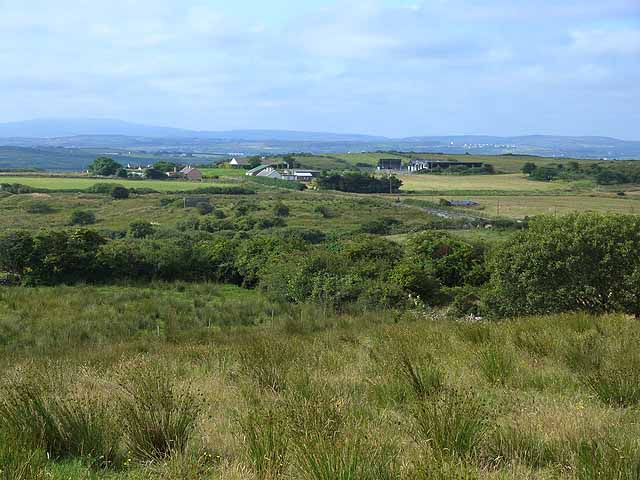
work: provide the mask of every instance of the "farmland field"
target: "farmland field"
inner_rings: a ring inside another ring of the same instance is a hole
[[[582,211],[592,211],[604,213],[617,213],[640,214],[640,197],[632,195],[621,197],[611,194],[586,194],[566,195],[560,194],[556,195],[529,195],[525,196],[511,195],[492,196],[488,195],[445,195],[446,200],[458,200],[469,199],[477,202],[480,206],[463,209],[457,209],[457,211],[475,213],[492,217],[498,216],[514,218],[546,214],[564,214]],[[412,198],[437,202],[444,197],[423,195],[421,196],[408,196],[405,198]]]
[[[36,188],[59,190],[72,189],[85,189],[97,183],[108,183],[119,184],[131,188],[149,188],[160,191],[190,190],[213,184],[209,183],[184,181],[142,180],[117,179],[105,178],[80,178],[33,176],[22,176],[0,175],[0,183],[17,183],[27,185]],[[216,182],[215,185],[221,186],[226,184]]]
[[[522,174],[480,175],[441,175],[420,174],[416,175],[399,175],[403,183],[401,191],[427,192],[432,191],[482,191],[527,192],[527,193],[560,191],[569,189],[569,184],[565,182],[539,182],[530,180]]]
[[[246,174],[246,170],[242,169],[230,168],[198,168],[203,174],[204,177],[211,177],[215,176],[224,177],[241,177]]]

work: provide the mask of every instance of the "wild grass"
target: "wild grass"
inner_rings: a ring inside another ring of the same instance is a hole
[[[165,459],[175,454],[184,453],[201,411],[201,401],[186,388],[180,388],[168,373],[159,371],[141,372],[137,378],[123,385],[125,393],[121,401],[120,412],[129,450],[135,458],[149,461]]]
[[[589,478],[635,478],[640,427],[635,375],[640,342],[635,319],[614,315],[599,317],[563,315],[473,323],[380,311],[331,312],[310,305],[294,309],[266,302],[257,291],[245,295],[241,289],[200,284],[156,284],[145,287],[0,289],[0,448],[0,463],[17,478],[141,480],[155,477],[169,480],[196,479],[437,479],[519,480],[523,478],[578,480]],[[209,321],[212,315],[221,315],[229,321]],[[164,322],[170,317],[173,323],[171,336]]]
[[[414,414],[416,422],[418,437],[438,454],[445,456],[452,456],[467,459],[473,456],[476,452],[487,431],[487,417],[482,405],[472,393],[450,391],[435,399],[419,402]]]
[[[41,449],[51,458],[81,458],[90,465],[101,467],[118,465],[121,460],[117,427],[111,423],[111,417],[104,403],[90,399],[74,398],[68,392],[60,393],[47,386],[43,379],[35,377],[22,381],[12,382],[4,388],[0,408],[0,428],[21,445],[33,451]]]
[[[508,345],[500,345],[496,343],[483,349],[479,354],[478,358],[480,370],[488,381],[492,383],[498,383],[504,385],[512,378],[516,370],[516,362],[515,357]]]
[[[269,479],[278,478],[285,472],[290,440],[287,430],[287,425],[283,418],[281,412],[270,410],[262,411],[256,408],[252,410],[240,421],[242,437],[249,458],[258,479]]]

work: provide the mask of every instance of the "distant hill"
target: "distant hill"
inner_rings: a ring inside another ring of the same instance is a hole
[[[130,150],[158,151],[176,153],[202,152],[221,154],[279,154],[297,152],[324,154],[351,152],[394,151],[461,154],[465,153],[495,155],[508,154],[607,159],[640,159],[640,141],[627,141],[607,137],[585,136],[560,136],[538,135],[505,137],[469,135],[439,136],[419,136],[398,139],[366,135],[295,131],[267,130],[234,130],[213,132],[144,125],[109,119],[37,119],[26,121],[0,124],[0,146],[32,148],[102,149],[117,150],[126,153]]]
[[[110,119],[57,119],[37,119],[18,122],[0,123],[0,138],[31,138],[52,139],[62,137],[93,136],[117,136],[159,138],[191,138],[221,140],[269,141],[376,141],[384,138],[365,135],[277,130],[240,130],[218,131],[198,131],[166,127],[151,126]]]

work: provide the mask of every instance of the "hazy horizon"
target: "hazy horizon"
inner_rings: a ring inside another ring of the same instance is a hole
[[[282,130],[372,135],[394,138],[447,135],[515,136],[524,135],[603,136],[640,141],[640,4],[635,0],[582,0],[530,2],[438,0],[421,2],[397,0],[313,1],[236,2],[184,0],[116,0],[104,5],[77,0],[60,0],[53,8],[47,0],[0,1],[0,57],[5,72],[0,77],[0,123],[43,118],[81,118],[116,119],[133,123],[205,131],[236,130]]]

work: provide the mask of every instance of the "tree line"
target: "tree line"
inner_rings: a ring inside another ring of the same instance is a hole
[[[541,217],[531,221],[528,229],[515,233],[511,240],[496,247],[464,240],[444,232],[427,231],[414,235],[403,246],[378,236],[364,234],[344,239],[327,239],[321,234],[306,234],[304,229],[252,235],[211,233],[200,230],[155,232],[138,224],[125,238],[111,239],[89,229],[31,232],[19,231],[0,234],[0,270],[16,282],[28,285],[43,285],[161,280],[209,281],[238,284],[248,288],[260,288],[277,301],[298,303],[313,302],[336,308],[424,308],[446,306],[457,315],[518,316],[580,310],[597,313],[620,311],[640,316],[640,219],[634,216],[586,214],[576,214],[564,217]]]

